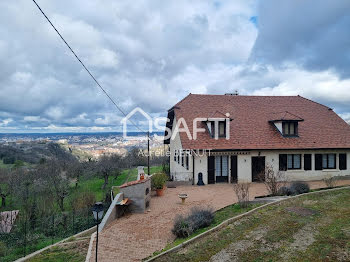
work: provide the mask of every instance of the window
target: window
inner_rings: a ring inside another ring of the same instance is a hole
[[[177,162],[179,165],[180,161],[179,150],[177,150]]]
[[[286,136],[297,136],[298,134],[298,122],[284,122],[282,123],[282,127],[283,135]]]
[[[227,178],[228,176],[229,169],[228,166],[228,156],[216,156],[215,159],[215,173],[216,177],[223,177]]]
[[[315,154],[315,170],[330,169],[335,169],[336,167],[336,154]]]
[[[288,154],[287,157],[287,169],[301,169],[301,155],[299,154]]]
[[[219,137],[225,137],[226,133],[226,127],[225,122],[219,122]]]
[[[175,150],[174,153],[174,160],[176,163],[177,159],[177,150]]]
[[[322,168],[325,169],[335,169],[336,167],[336,155],[334,154],[323,154],[322,157]]]
[[[304,154],[304,170],[312,170],[312,163],[311,165],[312,159],[312,155],[310,154]]]
[[[295,169],[301,169],[301,154],[280,154],[279,157],[279,170],[283,171]]]
[[[339,169],[342,170],[346,170],[347,168],[347,154],[343,153],[345,154],[339,154]]]
[[[226,122],[224,121],[219,121],[218,124],[218,137],[225,137],[226,135]],[[215,122],[211,122],[210,125],[210,133],[212,138],[216,137],[215,136]]]
[[[181,153],[182,166],[184,167],[185,163],[184,158],[184,152]]]
[[[215,175],[217,176],[221,176],[221,158],[220,156],[216,156],[215,159]]]

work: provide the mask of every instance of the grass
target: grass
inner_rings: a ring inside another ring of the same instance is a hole
[[[105,191],[101,189],[104,183],[104,179],[97,177],[82,179],[79,183],[77,189],[72,183],[71,192],[72,192],[71,196],[74,196],[82,192],[91,192],[94,194],[97,201],[103,201],[106,193],[110,191],[113,186],[119,186],[127,182],[133,181],[137,179],[138,172],[136,167],[131,169],[126,169],[122,171],[120,175],[116,177],[112,176],[109,177],[109,183]],[[150,169],[151,174],[162,171],[162,166],[151,166]],[[115,188],[113,193],[117,194],[118,192],[117,188]],[[67,206],[69,201],[66,201]]]
[[[4,256],[2,257],[0,257],[0,261],[3,262],[7,262],[14,261],[20,257],[22,257],[24,254],[24,250],[22,246],[18,247],[16,247],[10,250],[6,250],[6,252]],[[30,246],[27,247],[26,252],[27,255],[31,253],[41,249],[47,246],[52,244],[52,240],[50,240],[46,239],[45,241],[41,241],[38,243],[34,245]],[[62,239],[54,239],[53,242],[55,243],[61,240]],[[7,252],[10,251],[10,253]]]
[[[12,165],[8,164],[4,164],[2,159],[0,159],[0,168],[7,168],[9,169],[14,165],[10,164]]]
[[[81,262],[85,261],[86,253],[87,248],[88,250],[89,240],[89,239],[79,242],[71,243],[68,247],[68,245],[61,246],[57,246],[45,251],[38,255],[28,260],[28,262],[47,262],[45,261],[54,262]]]
[[[0,168],[11,169],[16,165],[14,164],[4,164],[2,159],[0,159]],[[34,165],[27,162],[20,161],[21,165],[29,167],[33,166]]]
[[[263,208],[246,217],[240,219],[221,229],[190,244],[183,249],[169,253],[155,260],[158,261],[204,261],[221,259],[243,261],[294,261],[298,262],[307,261],[350,261],[350,189],[342,189],[335,191],[321,191],[315,194],[303,196]],[[303,214],[302,210],[310,212]]]
[[[246,212],[250,210],[259,206],[261,205],[259,204],[253,204],[245,208],[241,208],[239,204],[235,204],[228,206],[216,211],[214,217],[213,223],[209,226],[204,228],[202,228],[196,231],[188,237],[186,238],[178,238],[173,241],[174,242],[168,244],[163,250],[155,252],[153,256],[157,255],[160,253],[170,249],[190,239],[191,239],[200,234],[207,231],[212,228],[218,225],[224,221],[230,218]]]

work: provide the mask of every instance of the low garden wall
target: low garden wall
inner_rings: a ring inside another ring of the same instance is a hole
[[[124,193],[120,193],[116,195],[111,204],[103,218],[99,226],[99,231],[100,233],[103,229],[104,228],[118,217],[117,203],[123,200],[124,195],[122,194]]]

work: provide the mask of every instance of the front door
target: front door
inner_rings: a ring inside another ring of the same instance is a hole
[[[264,172],[265,168],[265,157],[263,156],[259,157],[252,157],[252,182],[259,182],[264,181],[264,176],[260,175]]]
[[[213,156],[208,156],[208,184],[214,184],[215,182],[215,157]]]
[[[228,156],[216,156],[215,159],[215,173],[216,183],[224,182],[228,182],[228,172],[229,174],[228,165]]]

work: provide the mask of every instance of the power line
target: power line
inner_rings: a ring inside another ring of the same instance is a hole
[[[117,104],[106,91],[97,80],[90,71],[85,65],[74,51],[54,25],[35,0],[32,0],[39,10],[50,24],[62,40],[70,50],[83,67],[91,77],[101,90],[109,99],[120,112],[126,117],[127,115]],[[136,124],[130,119],[128,119],[138,130],[144,133],[147,133],[149,138],[149,132],[146,132],[144,131]]]

